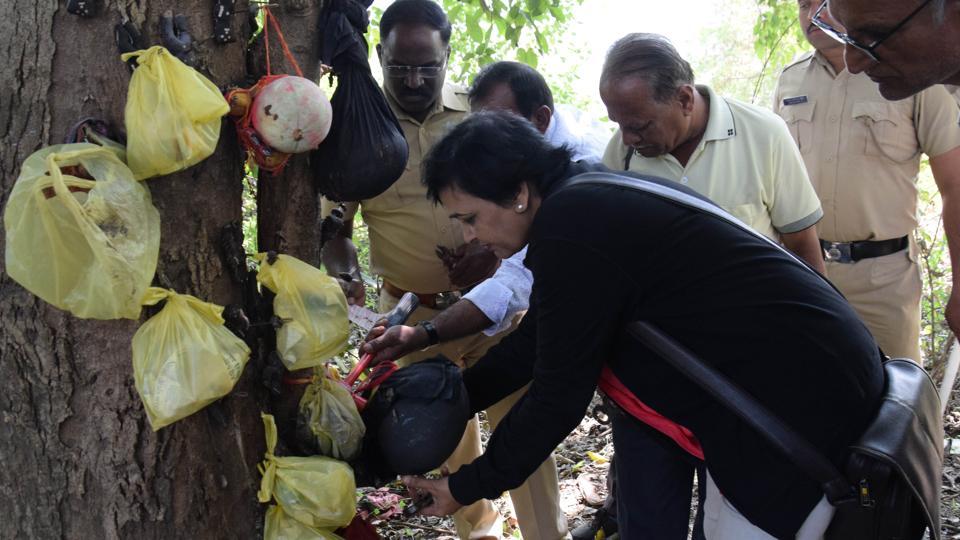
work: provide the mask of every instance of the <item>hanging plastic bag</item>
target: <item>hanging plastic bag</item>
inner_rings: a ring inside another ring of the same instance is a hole
[[[292,518],[283,512],[282,508],[273,504],[266,512],[264,527],[264,540],[343,540],[342,537],[329,530],[310,527]]]
[[[272,415],[262,414],[265,430],[267,447],[264,461],[260,464],[260,470],[263,475],[258,499],[262,504],[274,499],[287,515],[310,527],[325,529],[334,529],[348,525],[356,514],[355,483],[352,469],[345,463],[322,456],[300,457],[295,456],[278,457],[273,454],[277,443],[277,429]]]
[[[277,350],[285,366],[291,371],[316,366],[340,352],[347,346],[349,337],[349,324],[346,298],[336,280],[318,269],[296,258],[281,254],[271,263],[266,253],[260,253],[256,257],[260,264],[257,280],[276,294],[273,304],[275,315],[284,321],[277,333]]]
[[[223,325],[222,307],[202,301],[194,297],[159,288],[150,288],[143,300],[144,305],[154,305],[165,299],[166,305],[138,329],[132,340],[135,386],[141,397],[151,425],[154,431],[196,412],[230,392],[239,378],[250,355],[250,348]]]
[[[138,180],[172,173],[189,167],[207,158],[214,152],[219,138],[222,117],[229,112],[229,106],[217,87],[198,72],[182,62],[160,45],[148,49],[122,54],[123,61],[136,57],[138,66],[133,73],[129,86],[125,114],[127,137],[127,162]]]
[[[349,391],[345,386],[325,376],[318,377],[308,385],[300,401],[297,422],[297,435],[298,441],[308,453],[319,454],[345,461],[351,461],[359,456],[366,428]]]
[[[320,56],[323,63],[332,66],[338,86],[331,100],[333,112],[332,128],[324,141],[311,157],[317,190],[331,200],[354,201],[372,198],[382,193],[398,179],[406,167],[408,156],[408,147],[398,120],[386,101],[384,94],[371,73],[364,34],[368,25],[367,9],[373,0],[328,0],[323,6],[317,32],[322,36]]]
[[[141,310],[141,300],[156,271],[160,234],[159,215],[145,186],[135,181],[129,168],[119,160],[115,152],[93,144],[80,143],[51,146],[36,152],[26,159],[8,200],[4,214],[6,272],[16,281],[47,302],[78,317],[99,319],[138,318]]]

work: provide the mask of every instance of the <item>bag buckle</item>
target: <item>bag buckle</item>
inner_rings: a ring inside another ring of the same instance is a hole
[[[860,506],[867,508],[873,508],[875,505],[875,501],[871,495],[869,482],[865,479],[861,479],[859,482],[857,491],[858,491]]]

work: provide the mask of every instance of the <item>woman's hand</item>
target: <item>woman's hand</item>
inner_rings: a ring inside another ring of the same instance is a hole
[[[412,476],[403,476],[402,480],[407,487],[412,491],[417,492],[425,492],[430,494],[432,498],[432,504],[420,510],[420,514],[432,516],[444,516],[453,514],[463,506],[455,500],[449,490],[448,477],[433,480]]]

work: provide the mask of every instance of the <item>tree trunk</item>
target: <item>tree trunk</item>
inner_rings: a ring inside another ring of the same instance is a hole
[[[0,266],[0,517],[0,538],[140,539],[203,538],[255,538],[262,534],[262,510],[255,499],[260,477],[255,467],[265,451],[259,413],[266,401],[255,353],[234,391],[221,401],[154,434],[133,385],[130,342],[139,322],[82,320],[51,307],[12,281]],[[211,40],[213,1],[187,3],[170,0],[108,0],[100,15],[87,19],[68,14],[64,3],[51,0],[11,0],[0,23],[0,49],[4,56],[0,73],[0,207],[5,205],[24,159],[41,147],[61,142],[68,128],[81,118],[92,115],[121,127],[130,72],[119,59],[113,40],[113,27],[124,13],[145,32],[150,44],[158,44],[158,18],[167,8],[189,17],[200,69],[219,87],[242,80],[245,66],[243,16],[234,17],[235,42],[222,46]],[[222,227],[241,218],[242,155],[231,127],[225,122],[216,154],[185,172],[146,181],[163,221],[159,272],[174,289],[222,305],[240,301],[241,288],[231,280],[218,251]]]
[[[319,204],[313,185],[308,154],[299,154],[291,157],[283,172],[277,175],[261,172],[258,183],[258,246],[261,251],[273,250],[291,255],[315,266],[320,267],[318,210]],[[321,2],[317,0],[281,0],[272,12],[276,16],[293,55],[306,78],[317,81],[320,74],[319,43],[317,28]],[[272,26],[270,30],[270,58],[273,73],[297,74],[284,56]],[[254,69],[260,75],[266,74],[263,46],[263,40],[259,38],[255,53]],[[328,86],[324,83],[320,85],[331,98]]]

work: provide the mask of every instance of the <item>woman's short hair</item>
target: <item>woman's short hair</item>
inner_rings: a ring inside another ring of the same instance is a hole
[[[654,94],[654,99],[664,103],[674,96],[680,86],[694,83],[694,74],[688,62],[683,59],[668,39],[662,35],[650,33],[631,33],[615,42],[608,51],[600,77],[600,84],[613,83],[628,77],[639,77],[647,81]]]
[[[543,186],[549,185],[565,173],[571,162],[571,152],[565,147],[556,147],[547,142],[529,121],[511,113],[500,111],[484,111],[473,114],[456,126],[430,150],[422,165],[422,180],[427,189],[427,196],[438,204],[441,190],[453,187],[471,195],[505,206],[511,204],[525,182],[540,193],[544,192]]]

